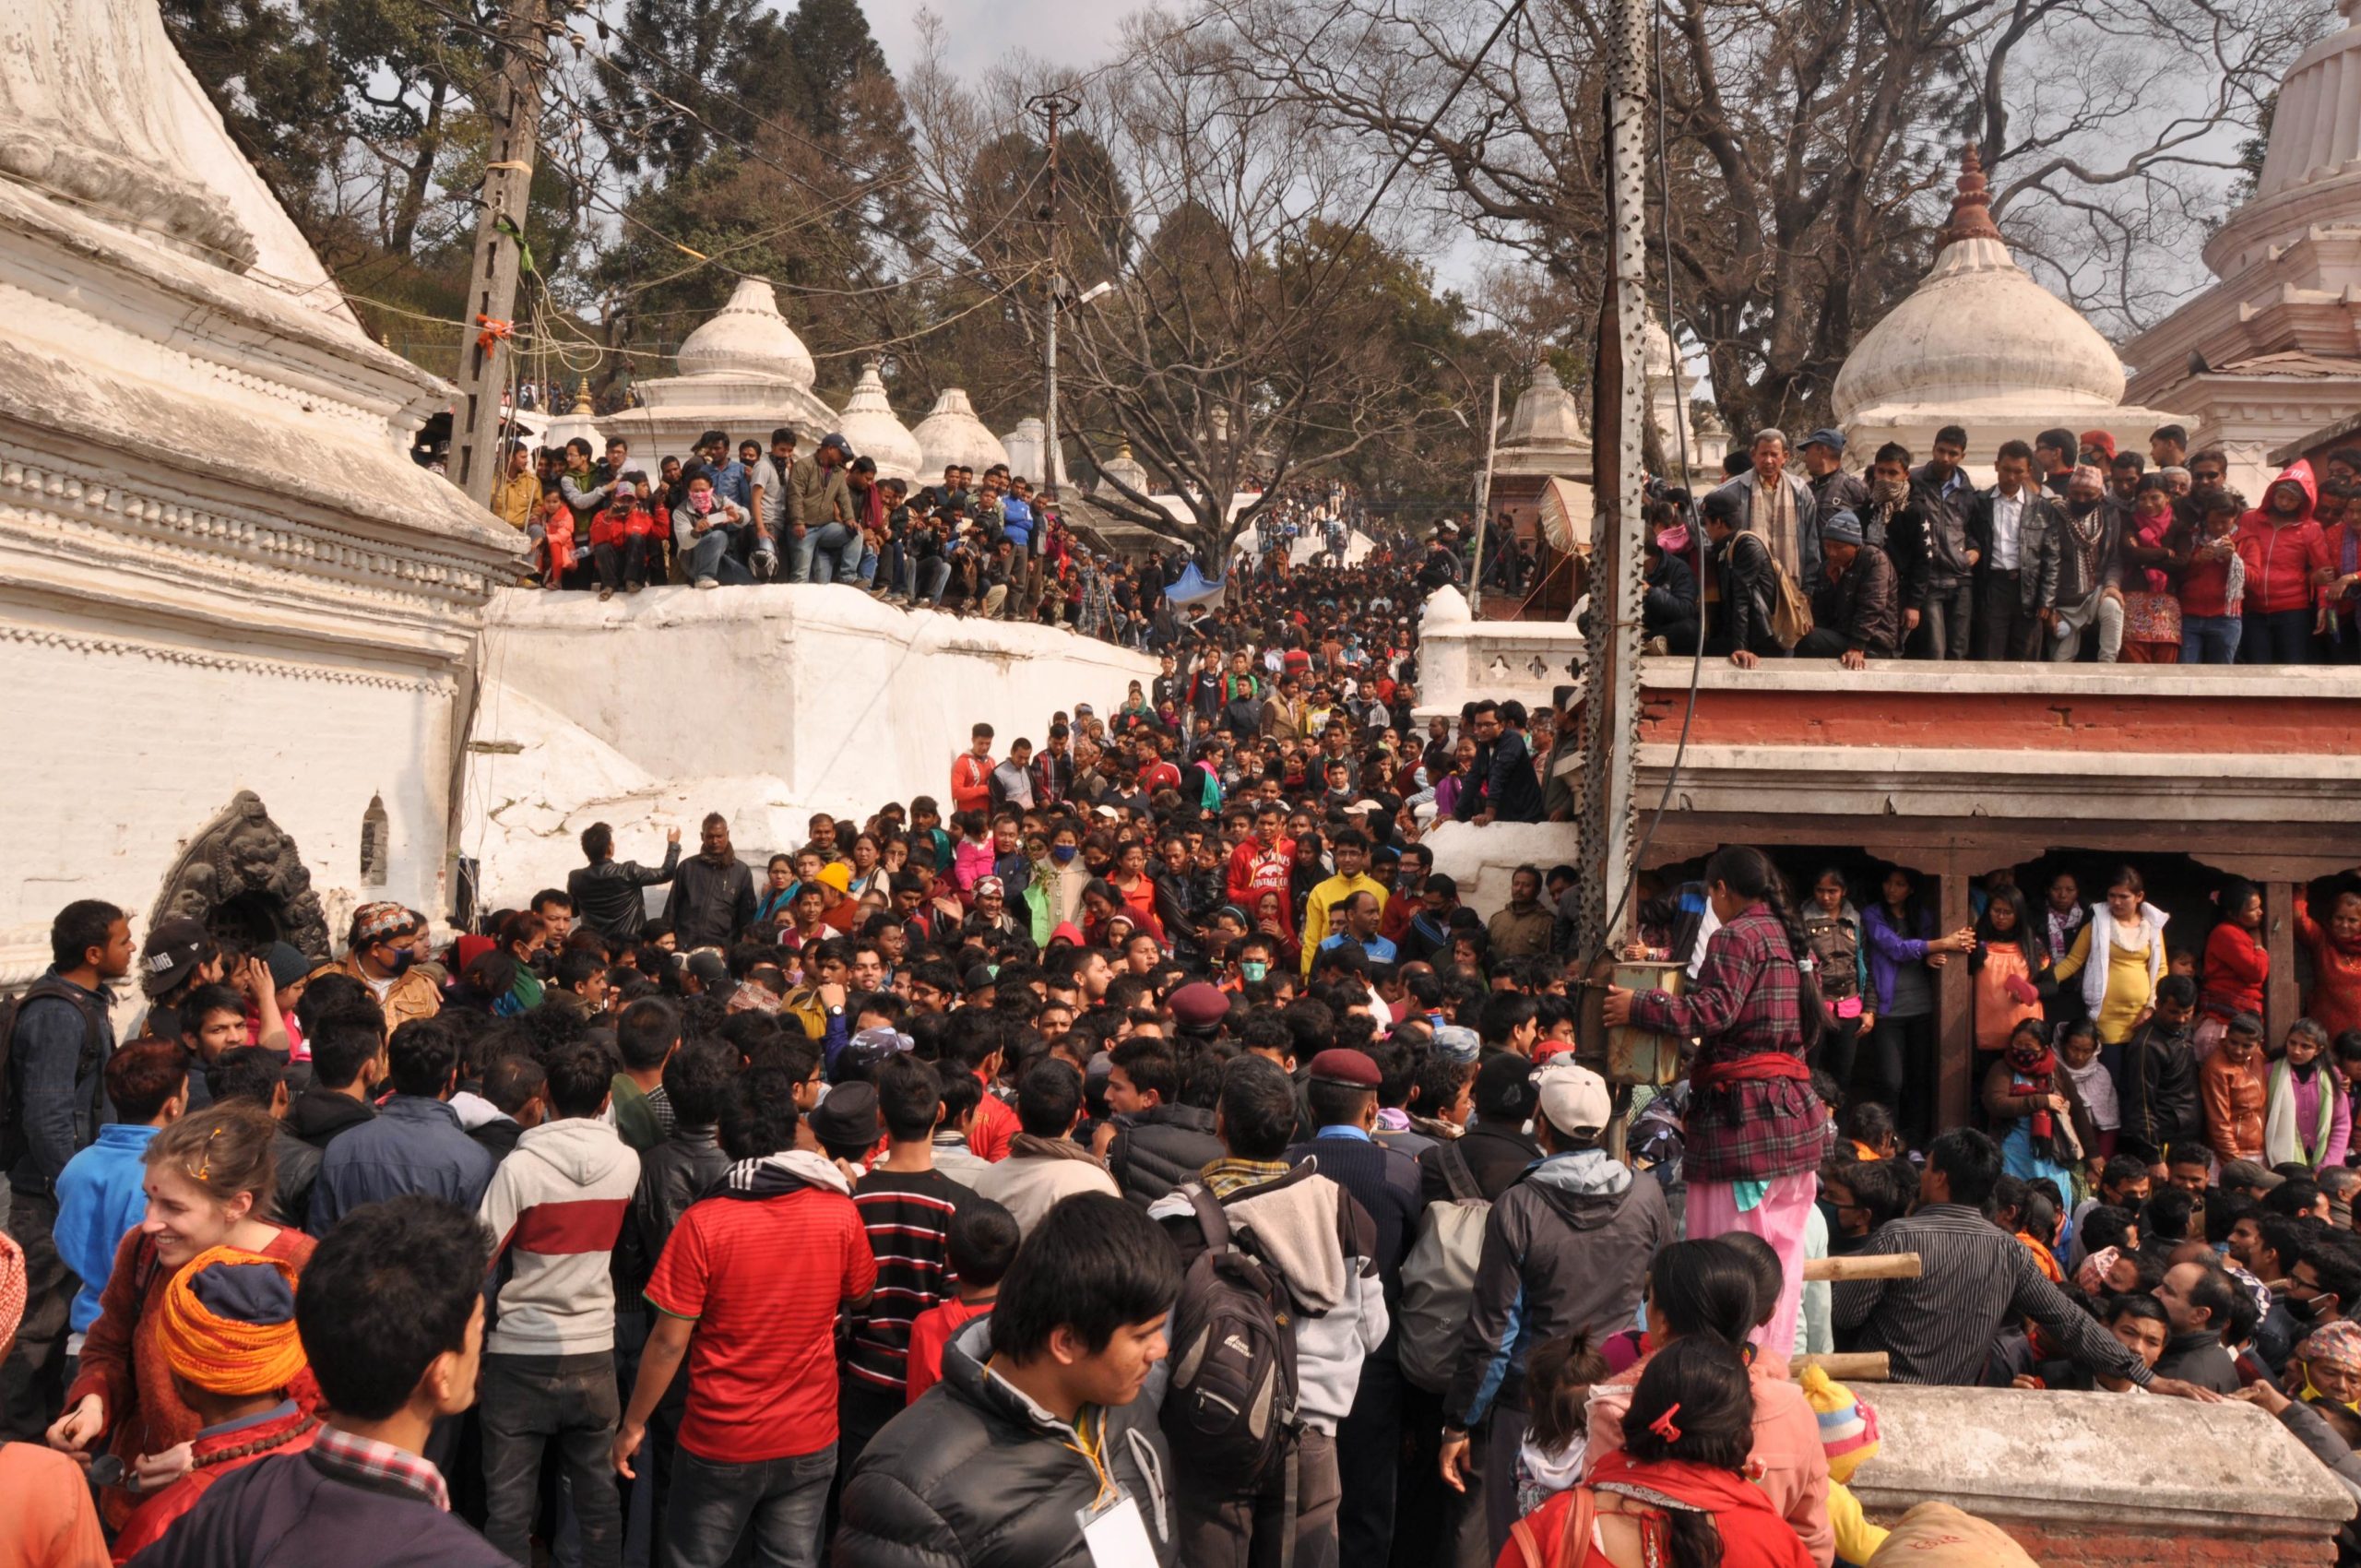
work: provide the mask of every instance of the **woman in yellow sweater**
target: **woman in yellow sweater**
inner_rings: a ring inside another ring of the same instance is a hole
[[[2144,884],[2137,870],[2124,866],[2108,881],[2104,905],[2096,905],[2067,956],[2056,965],[2053,975],[2061,985],[2081,975],[2083,998],[2104,1048],[2118,1047],[2152,1012],[2155,983],[2164,972],[2165,956],[2163,932],[2169,917],[2144,898]],[[2094,954],[2104,954],[2104,962],[2095,961]]]

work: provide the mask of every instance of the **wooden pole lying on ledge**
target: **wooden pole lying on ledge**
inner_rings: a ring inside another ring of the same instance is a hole
[[[1890,1359],[1885,1351],[1801,1355],[1791,1359],[1791,1375],[1799,1377],[1808,1367],[1818,1366],[1832,1379],[1841,1382],[1890,1382]]]
[[[1855,1255],[1806,1260],[1802,1269],[1805,1282],[1836,1282],[1876,1279],[1914,1279],[1922,1277],[1922,1261],[1918,1253],[1911,1253]]]

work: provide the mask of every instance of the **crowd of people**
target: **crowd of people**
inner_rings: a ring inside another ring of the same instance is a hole
[[[1190,560],[1177,546],[1130,562],[1068,526],[1055,491],[996,463],[981,472],[949,465],[937,483],[914,487],[831,433],[801,455],[798,432],[785,425],[771,432],[769,445],[707,430],[687,459],[666,456],[651,473],[622,436],[608,439],[601,456],[586,437],[539,449],[511,440],[490,501],[492,510],[530,541],[527,582],[548,590],[594,591],[602,601],[668,583],[705,589],[757,583],[845,584],[893,606],[929,606],[966,616],[1050,624],[1135,647],[1177,648],[1189,636],[1190,604],[1167,599]],[[1309,533],[1341,564],[1350,529],[1364,517],[1349,486],[1289,484],[1258,514],[1249,564]]]
[[[1999,445],[1993,484],[1979,488],[1962,468],[1970,435],[1958,425],[1939,429],[1925,454],[1890,441],[1849,469],[1843,432],[1817,429],[1796,449],[1780,430],[1762,430],[1728,461],[1733,475],[1687,510],[1684,496],[1657,499],[1647,533],[1644,624],[1656,651],[1724,654],[1740,666],[1784,656],[1837,659],[1856,669],[1871,658],[2218,664],[2361,663],[2361,445],[2292,464],[2252,498],[2228,487],[2229,458],[2215,446],[2190,453],[2185,428],[2167,424],[2152,433],[2148,454],[2118,449],[2107,433],[2054,429]]]
[[[0,1536],[29,1563],[653,1564],[1026,1568],[1047,1564],[1861,1563],[1896,1561],[1846,1486],[1877,1450],[1874,1403],[1791,1357],[1882,1350],[1896,1381],[2241,1397],[2272,1412],[2336,1474],[2361,1487],[2361,1240],[2353,1235],[2353,1085],[2361,1078],[2361,881],[2325,889],[2302,1022],[2266,1036],[2259,904],[2234,885],[2186,957],[2132,870],[2022,895],[2005,875],[1980,887],[1972,927],[1937,932],[1907,873],[1802,881],[1739,846],[1639,903],[1639,945],[1691,973],[1679,989],[1596,997],[1603,1020],[1684,1042],[1680,1082],[1613,1086],[1578,1037],[1594,956],[1575,946],[1572,868],[1521,867],[1504,909],[1480,919],[1420,838],[1433,821],[1540,821],[1563,717],[1487,701],[1419,728],[1413,619],[1421,591],[1462,564],[1443,540],[1425,557],[1290,571],[1275,551],[1120,707],[1050,714],[1038,744],[978,725],[944,792],[810,820],[806,838],[756,864],[709,815],[693,849],[598,823],[571,877],[458,934],[395,902],[362,905],[330,963],[82,900],[56,915],[51,969],[5,1016],[8,1242],[0,1248],[0,1329],[16,1329],[0,1391]],[[1975,1124],[1947,1124],[1935,1097],[1938,970],[1966,964],[1983,1075]],[[1919,1277],[1806,1284],[1809,1257],[1916,1253]],[[118,1044],[116,987],[134,980],[145,1010]]]

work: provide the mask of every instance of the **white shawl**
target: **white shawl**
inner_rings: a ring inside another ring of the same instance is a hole
[[[2088,1012],[2094,1018],[2103,1008],[2117,927],[2105,901],[2091,907],[2090,944],[2082,974],[2082,992]],[[2165,960],[2162,932],[2170,917],[2153,904],[2142,903],[2142,927],[2145,934],[2152,992],[2163,971]]]

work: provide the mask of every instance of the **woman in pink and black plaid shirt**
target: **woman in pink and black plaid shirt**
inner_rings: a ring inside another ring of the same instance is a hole
[[[1691,1098],[1686,1119],[1687,1235],[1697,1240],[1744,1229],[1761,1236],[1780,1254],[1786,1276],[1777,1313],[1764,1331],[1764,1343],[1780,1348],[1791,1343],[1800,1299],[1806,1224],[1816,1195],[1816,1171],[1834,1135],[1826,1109],[1811,1090],[1805,1053],[1825,1023],[1816,979],[1797,962],[1810,951],[1782,880],[1766,857],[1752,848],[1729,846],[1710,859],[1703,877],[1720,927],[1711,936],[1692,986],[1685,995],[1608,990],[1606,1020],[1702,1042],[1690,1065]]]

